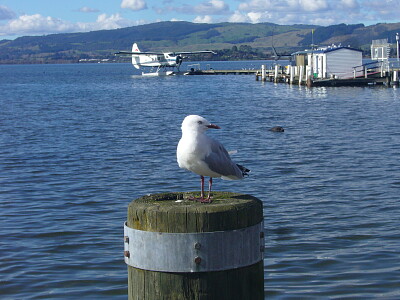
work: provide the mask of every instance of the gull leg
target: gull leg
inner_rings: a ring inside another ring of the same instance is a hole
[[[209,184],[208,197],[206,198],[204,198],[204,194],[199,201],[202,203],[209,203],[213,202],[211,200],[211,196],[212,182],[212,178],[211,176],[209,180]],[[203,184],[204,186],[204,181]]]
[[[210,177],[209,182],[209,188],[208,195],[207,199],[204,200],[207,200],[203,202],[211,203],[211,197],[212,181],[212,177]]]
[[[201,182],[201,193],[200,198],[193,197],[189,197],[189,200],[192,200],[202,202],[206,202],[204,196],[204,176],[200,176]]]
[[[201,200],[204,199],[204,176],[201,176]]]

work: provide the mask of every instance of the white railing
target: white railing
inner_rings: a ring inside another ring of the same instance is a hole
[[[385,66],[388,65],[383,61],[375,61],[368,63],[358,66],[353,67],[353,78],[362,77],[367,78],[369,74],[370,75],[380,73],[383,75],[383,72],[389,68]]]

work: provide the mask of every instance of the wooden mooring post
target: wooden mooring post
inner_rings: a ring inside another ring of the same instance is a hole
[[[262,202],[253,196],[226,192],[213,192],[213,201],[209,204],[188,200],[188,196],[194,193],[171,193],[148,195],[137,199],[129,203],[127,221],[124,227],[124,251],[125,261],[128,265],[128,299],[173,299],[198,300],[264,299],[264,275],[263,260],[264,254],[263,209]]]

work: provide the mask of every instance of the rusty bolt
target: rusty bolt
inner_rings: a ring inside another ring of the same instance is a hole
[[[128,258],[130,258],[130,252],[128,251],[124,251],[124,256]]]
[[[196,256],[194,260],[195,264],[199,265],[201,262],[201,258],[197,256]]]
[[[197,250],[199,250],[201,247],[201,243],[197,242],[194,244],[194,248]]]
[[[124,241],[125,243],[129,243],[129,237],[128,236],[124,236]]]

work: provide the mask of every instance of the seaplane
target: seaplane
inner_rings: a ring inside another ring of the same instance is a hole
[[[292,56],[291,55],[283,54],[279,54],[274,46],[274,29],[272,30],[271,41],[271,46],[273,53],[272,57],[273,57],[275,61],[281,60],[287,60],[291,61],[292,60]]]
[[[179,74],[179,68],[182,62],[186,55],[207,54],[217,54],[213,51],[209,51],[177,52],[141,52],[135,42],[132,46],[132,51],[120,51],[113,54],[120,55],[131,56],[132,64],[136,69],[140,69],[142,67],[149,67],[152,71],[156,67],[156,72],[142,72],[142,75],[147,76],[163,76],[174,75],[178,74],[172,70],[176,68]],[[170,68],[171,70],[167,70]]]
[[[278,54],[278,53],[273,45],[272,46],[273,53],[272,57],[273,57],[275,61],[282,60],[287,60],[291,61],[292,60],[292,56],[291,55],[283,54]]]

